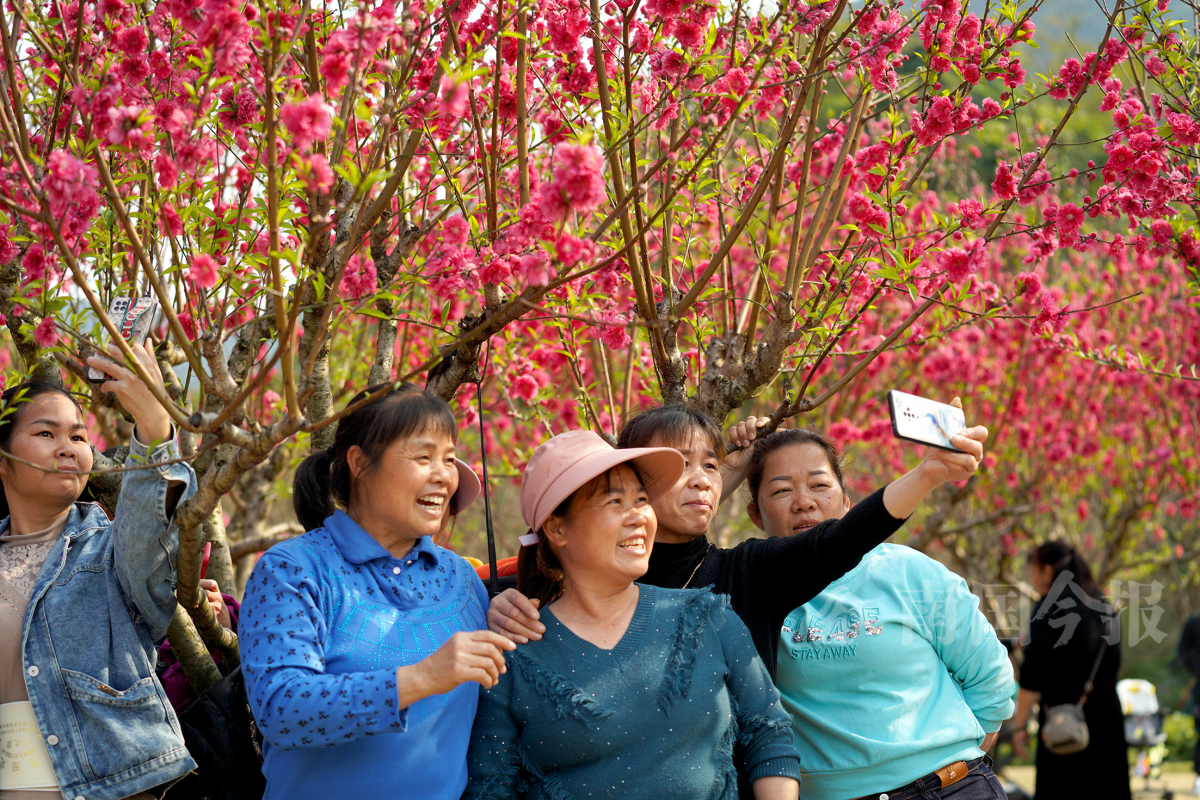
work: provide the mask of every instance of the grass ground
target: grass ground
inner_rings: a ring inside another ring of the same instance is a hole
[[[1163,765],[1162,777],[1150,781],[1151,791],[1144,791],[1145,780],[1141,778],[1133,778],[1131,784],[1134,790],[1134,799],[1139,800],[1146,800],[1163,797],[1164,790],[1174,792],[1176,800],[1193,797],[1190,793],[1196,776],[1190,763],[1168,763]],[[1030,767],[1009,767],[1004,770],[1004,776],[1032,795],[1036,768]]]

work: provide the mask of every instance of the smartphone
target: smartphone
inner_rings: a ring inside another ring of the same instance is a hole
[[[210,559],[212,547],[212,542],[210,541],[205,543],[203,550],[200,572],[200,578],[203,579],[205,578]]]
[[[145,342],[158,310],[158,304],[155,298],[148,296],[144,297],[117,297],[112,300],[108,312],[109,317],[125,339],[133,343],[141,344]],[[95,383],[102,383],[110,377],[103,370],[92,367],[88,372],[88,380]]]
[[[953,406],[895,390],[890,390],[887,396],[893,431],[896,438],[956,452],[964,452],[950,444],[949,438],[966,428],[964,411]]]

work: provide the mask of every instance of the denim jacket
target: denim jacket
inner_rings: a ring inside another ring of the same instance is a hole
[[[185,748],[179,723],[155,674],[156,641],[163,637],[175,611],[175,558],[179,533],[165,507],[169,480],[185,483],[180,502],[196,492],[195,474],[188,464],[174,463],[125,473],[114,519],[110,521],[98,504],[78,502],[72,508],[63,534],[47,557],[34,586],[24,620],[22,654],[27,692],[64,798],[68,800],[119,800],[182,777],[197,766]],[[179,458],[174,438],[149,450],[132,436],[127,466],[168,461]],[[0,520],[0,534],[8,529],[9,519]]]

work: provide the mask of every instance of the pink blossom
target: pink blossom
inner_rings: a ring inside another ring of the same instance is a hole
[[[938,257],[938,264],[946,271],[949,281],[953,283],[959,283],[966,279],[972,272],[969,254],[964,249],[955,247],[944,250]]]
[[[311,192],[326,192],[334,185],[335,177],[326,157],[319,153],[314,153],[302,160],[302,168],[306,189]]]
[[[1159,244],[1165,244],[1173,239],[1174,233],[1170,223],[1162,219],[1157,219],[1152,222],[1151,227],[1151,234],[1155,242]]]
[[[33,332],[33,338],[36,344],[42,348],[48,348],[56,346],[60,340],[54,319],[50,316],[45,316],[35,328]]]
[[[530,402],[536,398],[539,388],[537,380],[532,376],[528,374],[522,374],[511,381],[509,392],[514,398]]]
[[[1200,123],[1187,114],[1181,113],[1171,113],[1167,115],[1167,120],[1177,143],[1184,146],[1191,146],[1200,143]]]
[[[1159,77],[1167,71],[1167,65],[1156,55],[1150,55],[1145,61],[1145,69],[1155,77]]]
[[[357,252],[348,260],[341,284],[342,294],[349,299],[359,299],[370,294],[374,294],[378,287],[378,279],[376,267],[370,258]]]
[[[96,167],[81,160],[61,149],[57,149],[50,154],[47,162],[46,173],[42,185],[46,192],[52,214],[63,222],[64,233],[71,236],[83,233],[91,219],[99,209],[100,202],[97,194],[98,174]]]
[[[113,44],[119,50],[131,56],[144,54],[148,45],[148,38],[144,29],[139,26],[124,29],[115,34],[113,38]]]
[[[1032,301],[1036,299],[1042,290],[1042,284],[1040,276],[1035,273],[1029,272],[1018,273],[1014,280],[1014,288],[1019,289],[1026,299]]]
[[[884,210],[875,205],[862,193],[858,192],[851,197],[848,203],[848,211],[851,218],[858,226],[863,236],[877,239],[882,237],[888,224],[888,215]]]
[[[52,280],[55,276],[55,271],[57,264],[57,255],[53,252],[47,252],[41,243],[33,243],[27,250],[22,260],[22,266],[26,279],[33,281],[43,281],[49,276]]]
[[[196,336],[196,325],[190,312],[185,311],[178,314],[178,319],[185,335],[191,340],[195,340]]]
[[[1017,179],[1012,173],[1010,165],[1005,162],[1000,162],[997,166],[995,178],[991,186],[992,190],[998,198],[1005,200],[1015,198],[1017,194]]]
[[[166,152],[161,152],[156,156],[155,163],[155,167],[160,188],[173,188],[177,185],[178,175],[178,169],[175,163]]]
[[[330,133],[332,125],[332,107],[323,101],[319,95],[313,95],[302,101],[282,106],[279,110],[279,119],[291,135],[295,147],[302,151],[307,151],[314,140],[326,138]]]
[[[8,233],[7,226],[0,226],[0,265],[5,265],[9,263],[14,259],[18,252],[18,248],[8,237]]]
[[[581,262],[589,264],[596,258],[596,243],[587,239],[581,239],[564,233],[555,244],[556,255],[564,266],[571,267]]]
[[[519,258],[510,255],[496,258],[480,269],[478,276],[480,281],[486,285],[499,285],[509,278],[513,270],[514,263],[519,265]]]
[[[603,156],[595,146],[564,143],[555,149],[555,166],[552,180],[539,186],[539,204],[543,213],[550,221],[561,221],[572,211],[583,213],[590,212],[601,204],[606,199],[606,185],[602,176]]]
[[[1056,302],[1050,292],[1043,291],[1039,298],[1042,308],[1032,324],[1032,332],[1036,335],[1042,335],[1052,332],[1056,335],[1064,330],[1069,319],[1068,306],[1058,307]]]
[[[182,221],[176,209],[169,203],[164,203],[161,216],[163,226],[171,236],[178,236],[182,235],[183,229]]]
[[[464,245],[468,242],[470,235],[470,226],[467,220],[460,215],[455,215],[444,222],[442,228],[443,242],[450,245],[460,246]]]
[[[518,267],[514,270],[529,286],[540,286],[549,285],[552,278],[552,273],[549,267],[549,260],[544,252],[539,250],[520,256]]]
[[[201,289],[209,289],[216,285],[218,278],[218,267],[213,257],[207,254],[199,254],[192,262],[189,272],[189,276],[194,285]]]
[[[605,346],[612,350],[624,350],[630,346],[631,338],[625,325],[607,325],[600,328],[598,337]]]
[[[846,419],[843,419],[830,425],[827,432],[830,437],[840,444],[845,444],[855,442],[863,439],[864,435],[864,431]]]
[[[446,116],[455,121],[460,120],[467,116],[468,110],[470,83],[456,81],[449,76],[444,76],[440,84],[438,113]]]
[[[1058,208],[1056,219],[1061,241],[1065,244],[1072,243],[1078,236],[1079,230],[1086,216],[1084,210],[1072,203],[1066,203]]]

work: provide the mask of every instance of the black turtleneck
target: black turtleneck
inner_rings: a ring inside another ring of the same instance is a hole
[[[682,544],[654,543],[648,572],[639,582],[666,588],[710,588],[713,592],[730,596],[731,606],[750,630],[755,646],[774,680],[779,633],[786,615],[799,606],[803,605],[857,565],[863,556],[897,531],[905,521],[891,516],[884,505],[882,488],[855,505],[842,519],[824,521],[806,532],[787,538],[750,539],[732,548],[717,548],[703,536]]]

